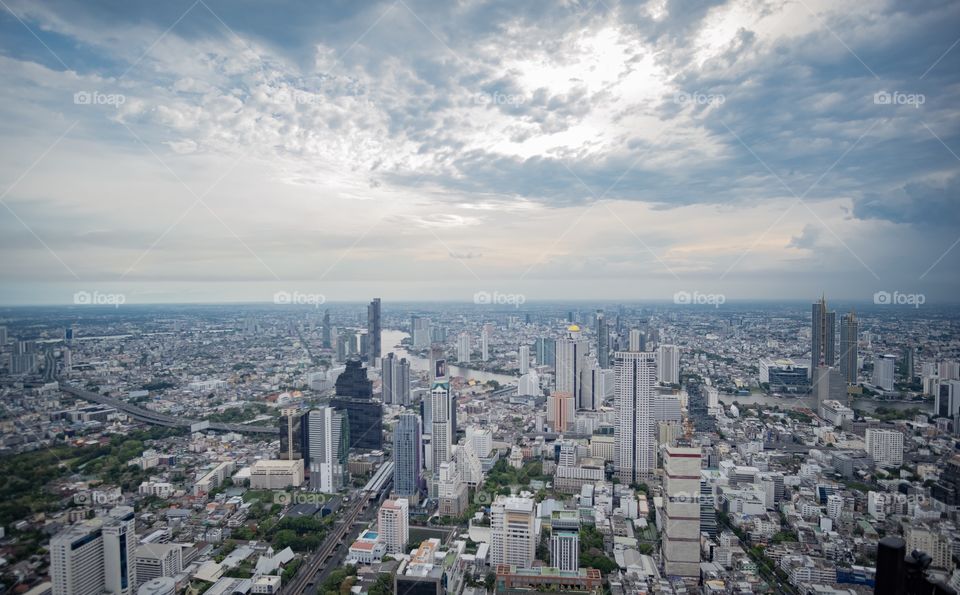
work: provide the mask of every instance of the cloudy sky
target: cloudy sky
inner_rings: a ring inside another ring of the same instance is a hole
[[[0,5],[0,243],[0,302],[67,304],[76,291],[124,293],[128,302],[269,301],[276,291],[319,293],[330,299],[470,299],[478,291],[524,294],[529,299],[670,299],[676,291],[723,293],[729,299],[834,297],[868,301],[877,290],[925,293],[929,302],[956,301],[960,287],[960,3],[951,0],[879,1],[782,0],[510,1],[441,0],[258,2],[243,0],[173,0],[165,2],[1,0]]]

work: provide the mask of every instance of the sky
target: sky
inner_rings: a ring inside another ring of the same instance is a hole
[[[245,0],[171,0],[166,2],[1,0],[0,22],[0,304],[72,304],[82,295],[126,303],[272,301],[280,293],[301,300],[408,300],[541,299],[672,300],[677,294],[735,299],[836,299],[871,302],[877,292],[922,296],[927,304],[960,302],[960,4],[954,1],[702,0],[355,1],[253,2]]]

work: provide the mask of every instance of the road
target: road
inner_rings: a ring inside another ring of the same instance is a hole
[[[75,387],[61,382],[60,390],[81,399],[113,407],[126,413],[133,418],[150,424],[171,427],[188,427],[201,421],[188,419],[154,412],[119,400]],[[279,427],[259,426],[210,422],[209,429],[219,431],[232,432],[248,434],[279,434]]]
[[[315,587],[322,579],[316,576],[322,572],[324,577],[329,569],[335,566],[335,548],[341,544],[344,553],[349,546],[347,541],[354,532],[354,525],[368,506],[370,506],[370,493],[362,492],[357,494],[350,508],[341,513],[341,518],[335,523],[334,527],[324,540],[320,548],[310,556],[289,584],[282,588],[282,595],[301,595],[308,591],[308,585],[311,592],[315,591]]]

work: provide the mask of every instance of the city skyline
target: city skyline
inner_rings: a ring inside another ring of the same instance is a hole
[[[521,295],[526,299],[668,300],[679,291],[724,295],[726,300],[810,297],[868,302],[876,292],[922,294],[927,304],[955,302],[960,276],[957,199],[960,140],[954,96],[960,58],[955,32],[960,6],[930,1],[903,7],[883,0],[839,7],[825,1],[790,3],[732,1],[696,8],[668,2],[456,3],[400,1],[323,6],[289,4],[279,10],[216,1],[96,8],[68,1],[36,3],[14,0],[0,9],[3,143],[0,231],[5,257],[0,265],[0,304],[71,304],[78,292],[123,296],[124,303],[268,302],[279,292],[321,295],[328,301],[437,299],[468,302],[477,291]]]

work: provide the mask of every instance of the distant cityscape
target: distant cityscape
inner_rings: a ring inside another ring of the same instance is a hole
[[[835,306],[822,295],[806,307],[798,303],[724,304],[720,307],[679,304],[413,304],[247,305],[9,308],[0,312],[3,496],[1,550],[5,588],[32,593],[327,593],[345,586],[358,593],[511,593],[532,590],[597,593],[866,593],[911,575],[946,593],[960,585],[957,507],[960,500],[960,317],[947,307]]]

